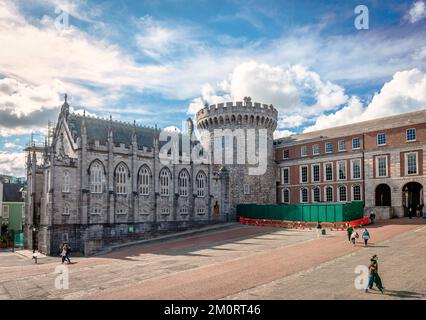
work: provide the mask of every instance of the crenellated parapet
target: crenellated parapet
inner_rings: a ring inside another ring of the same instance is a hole
[[[201,129],[210,129],[235,126],[252,127],[259,127],[269,129],[273,131],[275,130],[277,125],[278,111],[271,105],[247,101],[243,102],[239,101],[234,103],[230,102],[216,104],[205,107],[197,112],[196,117],[196,124]]]

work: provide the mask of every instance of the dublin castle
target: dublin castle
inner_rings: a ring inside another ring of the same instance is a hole
[[[364,201],[366,210],[374,210],[381,218],[404,217],[410,208],[424,207],[423,186],[426,182],[424,174],[424,161],[426,134],[426,110],[338,127],[274,140],[273,134],[277,126],[278,111],[271,105],[250,102],[250,97],[241,102],[231,102],[208,106],[197,112],[195,124],[200,134],[199,139],[190,139],[190,149],[201,150],[205,160],[200,161],[197,156],[198,152],[184,152],[180,147],[175,161],[165,162],[160,155],[168,142],[161,139],[162,131],[156,128],[71,113],[66,97],[50,140],[42,147],[31,146],[27,149],[27,181],[25,235],[26,246],[48,254],[56,254],[61,243],[70,243],[74,250],[89,255],[113,244],[152,237],[159,234],[203,225],[236,220],[236,205],[243,203],[269,204],[274,203],[302,203]],[[216,142],[227,138],[216,134],[218,130],[230,133],[230,144],[218,144],[233,161],[212,161],[217,155]],[[192,119],[187,119],[185,131],[178,135],[178,146],[182,147],[185,135],[193,138],[194,126]],[[255,132],[253,140],[240,144],[236,131],[248,138],[250,132]],[[264,169],[259,173],[252,173],[260,164]],[[246,161],[254,153],[257,162]]]

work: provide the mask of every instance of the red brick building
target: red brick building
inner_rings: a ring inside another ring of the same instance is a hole
[[[283,203],[345,202],[350,201],[364,201],[367,209],[373,209],[383,217],[408,215],[409,207],[415,212],[423,207],[424,200],[423,187],[426,183],[424,172],[424,159],[426,139],[426,110],[378,119],[282,138],[275,141],[275,155],[278,169],[277,180],[277,201]]]

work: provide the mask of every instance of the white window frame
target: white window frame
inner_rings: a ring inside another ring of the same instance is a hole
[[[196,179],[197,193],[197,197],[204,198],[206,193],[207,179],[206,174],[203,172],[201,171],[197,173]]]
[[[321,165],[318,163],[316,163],[311,165],[311,182],[320,182],[321,180]],[[315,180],[314,167],[318,166],[316,167],[318,167],[318,180]]]
[[[378,133],[376,136],[376,142],[377,146],[385,146],[387,143],[387,138],[386,133],[382,132],[383,133]],[[384,135],[384,138],[385,142],[383,143],[379,143],[379,137],[380,135]]]
[[[357,150],[361,148],[361,139],[358,137],[354,137],[356,138],[352,138],[352,150]],[[354,147],[354,142],[355,140],[359,140],[358,141],[359,146],[358,147]]]
[[[417,132],[416,128],[409,128],[407,129],[406,130],[406,142],[413,142],[417,141]],[[408,138],[408,134],[409,130],[414,130],[414,139],[409,140]]]
[[[346,151],[346,140],[339,140],[338,143],[338,151],[341,152]],[[343,143],[343,150],[341,147],[341,143]]]
[[[329,142],[330,143],[325,143],[325,153],[333,153],[334,151],[333,143]],[[331,151],[328,150],[327,147],[328,146],[331,145]]]
[[[304,187],[303,187],[301,188],[300,189],[300,203],[309,203],[309,192],[308,188]],[[303,191],[306,190],[306,197],[307,197],[306,201],[303,201]]]
[[[389,177],[389,164],[388,157],[387,155],[383,155],[381,156],[376,156],[375,159],[376,178],[384,178]],[[380,159],[383,159],[383,157],[386,161],[386,175],[383,176],[379,175],[380,171],[379,170],[379,165]]]
[[[250,185],[248,184],[244,184],[243,189],[244,189],[243,192],[244,190],[244,195],[250,195]]]
[[[325,181],[329,182],[334,180],[334,173],[333,162],[327,162],[326,164],[325,162],[323,167],[324,173],[324,181]],[[327,180],[327,165],[331,165],[331,180]]]
[[[179,174],[178,178],[178,182],[179,196],[186,197],[188,197],[189,193],[189,174],[186,170],[182,170]]]
[[[334,189],[332,185],[326,185],[324,189],[324,198],[325,202],[333,202],[334,200]],[[330,188],[331,188],[331,201],[328,201],[327,194],[327,189]]]
[[[283,158],[284,160],[289,159],[289,151],[290,153],[289,149],[284,149],[283,152]],[[285,156],[286,154],[285,150],[286,152],[287,150],[287,157]]]
[[[115,180],[116,194],[121,195],[126,195],[128,190],[127,186],[128,178],[128,171],[127,167],[123,164],[119,164],[116,169],[115,178]]]
[[[160,196],[168,196],[170,195],[171,175],[169,170],[165,168],[163,168],[160,172],[160,184],[159,182],[160,190]]]
[[[404,163],[404,167],[405,175],[407,176],[418,175],[419,173],[419,165],[418,156],[418,152],[406,152],[404,155],[404,159],[405,159]],[[416,163],[416,173],[408,173],[408,156],[413,154],[415,155]]]
[[[299,171],[300,169],[300,183],[308,183],[309,181],[309,169],[308,165],[301,165]],[[303,181],[302,168],[306,168],[306,181]]]
[[[139,171],[139,194],[142,195],[149,195],[150,191],[151,179],[151,173],[150,169],[146,166],[145,165],[141,167]]]
[[[317,203],[321,202],[321,188],[318,186],[316,186],[312,188],[312,201],[313,203]],[[317,202],[315,199],[315,190],[319,190],[318,191],[319,198]]]
[[[102,193],[103,191],[103,184],[105,181],[105,177],[103,167],[99,162],[95,162],[91,165],[90,170],[90,187],[91,193],[98,194]]]
[[[284,167],[282,168],[281,169],[281,181],[283,185],[286,185],[290,184],[290,167]],[[287,169],[287,175],[288,179],[287,180],[289,181],[285,182],[285,178],[283,177],[285,177],[284,173]]]
[[[307,157],[308,155],[308,149],[306,145],[302,146],[301,145],[300,151],[301,157]],[[305,150],[306,150],[306,153],[302,152]]]
[[[362,185],[360,184],[355,184],[351,186],[351,200],[354,201],[361,201],[363,200],[362,191]],[[360,198],[359,200],[355,200],[354,193],[354,191],[355,187],[359,187],[360,189]]]
[[[2,208],[2,217],[4,220],[8,220],[10,215],[10,209],[9,205],[3,205]],[[7,212],[7,217],[6,215]]]
[[[290,203],[290,189],[288,188],[283,188],[282,191],[282,203]],[[288,193],[288,201],[285,201],[285,197],[284,194],[286,190]]]
[[[319,144],[316,144],[312,145],[312,151],[313,155],[319,155],[320,153],[320,146]]]
[[[68,204],[66,204],[65,206],[64,204],[62,215],[65,216],[69,216],[70,214],[70,208]]]
[[[63,181],[62,192],[65,193],[69,193],[70,191],[70,173],[67,169],[63,174]]]
[[[346,185],[339,185],[338,188],[337,197],[338,195],[338,202],[347,202],[348,196],[348,189]],[[345,192],[345,198],[347,199],[343,200],[341,198],[341,191],[340,193],[341,188],[342,188],[344,187],[346,191]]]
[[[90,215],[102,215],[102,207],[99,205],[97,204],[92,206],[90,211]]]
[[[361,159],[352,159],[350,160],[351,166],[351,180],[360,180],[362,177],[362,163]],[[355,162],[359,162],[359,177],[354,177],[354,164]]]
[[[341,160],[337,162],[337,180],[339,181],[343,181],[347,180],[348,176],[347,173],[347,161],[345,160]],[[345,167],[345,171],[344,172],[345,178],[340,178],[340,164],[343,163]]]

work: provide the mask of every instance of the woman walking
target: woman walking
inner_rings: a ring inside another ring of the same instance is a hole
[[[370,235],[367,229],[365,227],[364,233],[363,231],[362,237],[364,241],[365,246],[367,246],[368,240],[370,239]]]
[[[356,245],[356,239],[359,238],[359,234],[354,230],[351,235],[350,237],[351,241],[354,246]]]
[[[374,283],[379,290],[383,293],[384,293],[384,287],[383,287],[381,279],[378,273],[378,259],[377,255],[373,255],[373,256],[370,260],[369,270],[369,274],[368,283],[365,289],[366,294],[370,288],[371,290],[372,288]]]

